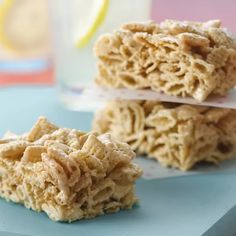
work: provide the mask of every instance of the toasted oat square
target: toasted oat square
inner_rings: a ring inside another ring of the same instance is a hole
[[[236,157],[236,110],[187,105],[149,101],[117,101],[108,103],[104,109],[98,112],[94,121],[94,130],[100,133],[109,132],[117,139],[129,143],[134,150],[141,154],[146,154],[150,157],[155,159],[165,166],[174,167],[183,170],[188,170],[193,167],[196,163],[203,161],[217,163],[226,159]]]
[[[166,20],[159,25],[153,22],[141,23],[130,23],[123,26],[112,34],[107,34],[100,37],[95,45],[95,54],[98,58],[98,73],[96,77],[96,83],[105,87],[120,88],[125,87],[133,89],[151,89],[157,91],[162,91],[167,94],[185,97],[189,96],[199,101],[203,101],[211,94],[225,95],[229,89],[236,85],[236,43],[235,39],[226,29],[221,27],[220,21],[216,20],[201,23],[197,22]]]
[[[137,199],[134,193],[134,182],[141,174],[141,169],[131,162],[135,155],[129,146],[125,143],[114,141],[109,134],[98,135],[96,132],[85,133],[74,129],[60,128],[50,123],[42,116],[28,134],[20,136],[10,133],[0,140],[0,196],[8,200],[26,205],[25,207],[30,208],[36,211],[44,211],[52,220],[59,221],[73,221],[84,218],[89,218],[109,212],[115,212],[124,208],[131,208]]]

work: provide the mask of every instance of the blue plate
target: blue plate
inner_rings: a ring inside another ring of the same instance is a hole
[[[231,208],[236,204],[236,173],[225,173],[203,174],[195,176],[179,177],[156,180],[145,180],[141,179],[137,184],[137,194],[140,199],[140,205],[133,208],[133,210],[122,211],[118,213],[102,216],[89,220],[83,220],[69,224],[65,223],[52,222],[44,213],[37,213],[24,208],[23,206],[12,203],[0,199],[0,235],[6,236],[25,235],[52,236],[71,235],[84,235],[88,236],[92,235],[101,236],[109,235],[114,236],[129,236],[133,235],[138,236],[148,235],[183,236],[198,236],[203,234]],[[67,111],[61,107],[56,100],[56,92],[54,88],[44,87],[15,87],[17,88],[4,89],[0,90],[0,105],[1,109],[0,118],[0,136],[8,129],[20,133],[29,130],[39,115],[44,115],[57,124],[61,126],[76,128],[84,130],[89,130],[91,126],[92,113],[83,113]]]

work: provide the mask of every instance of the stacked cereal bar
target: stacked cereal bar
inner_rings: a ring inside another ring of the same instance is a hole
[[[107,34],[100,37],[95,46],[95,53],[98,58],[98,73],[96,79],[98,85],[112,88],[149,89],[157,91],[162,91],[170,95],[186,97],[192,97],[199,101],[204,101],[211,94],[225,95],[228,91],[236,85],[236,42],[234,37],[225,29],[221,27],[220,21],[215,20],[202,23],[194,22],[167,20],[159,25],[153,22],[145,23],[132,23],[126,24],[120,29],[111,34]],[[198,162],[204,161],[216,163],[229,158],[236,156],[236,111],[228,109],[197,106],[154,101],[130,101],[125,100],[109,102],[103,110],[97,113],[94,124],[94,129],[100,133],[109,132],[117,139],[129,143],[133,149],[140,153],[156,159],[163,165],[178,168],[182,170],[187,170],[191,168]]]
[[[94,123],[94,129],[100,133],[109,132],[116,138],[130,144],[132,148],[141,154],[146,154],[153,158],[157,159],[160,163],[166,166],[178,168],[182,170],[187,170],[194,166],[197,162],[205,161],[210,162],[217,163],[223,160],[236,156],[236,110],[198,106],[148,101],[115,101],[107,104],[104,110],[98,112]]]
[[[131,162],[135,155],[127,144],[113,140],[108,134],[99,135],[96,133],[84,133],[74,129],[60,128],[48,122],[45,118],[41,117],[28,134],[18,136],[11,133],[7,133],[4,138],[0,140],[0,196],[11,201],[23,204],[28,208],[38,211],[44,211],[52,220],[59,221],[73,221],[84,218],[89,218],[109,212],[115,212],[123,208],[131,208],[137,199],[134,193],[134,182],[141,174],[141,169]]]
[[[170,20],[166,20],[159,25],[153,22],[147,23],[130,23],[125,25],[120,29],[111,34],[107,34],[100,37],[95,46],[95,53],[98,58],[98,74],[96,78],[97,83],[105,87],[120,88],[125,87],[133,89],[151,89],[157,91],[162,91],[170,95],[180,96],[184,97],[189,96],[199,101],[203,101],[211,94],[215,94],[224,95],[230,89],[236,85],[236,42],[234,37],[225,29],[221,27],[221,22],[217,20],[202,23],[198,22],[183,22]]]

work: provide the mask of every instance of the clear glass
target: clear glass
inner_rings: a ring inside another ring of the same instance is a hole
[[[83,23],[90,13],[92,4],[95,0],[54,0],[51,2],[52,18],[52,29],[54,38],[55,66],[55,72],[60,91],[59,95],[61,100],[65,103],[67,107],[74,109],[81,108],[81,103],[83,103],[79,96],[73,96],[73,91],[79,91],[85,87],[91,85],[94,79],[96,71],[96,59],[93,54],[93,45],[98,36],[107,32],[111,32],[122,24],[127,22],[136,21],[144,21],[150,19],[151,4],[151,0],[110,0],[107,13],[101,26],[97,30],[89,42],[82,48],[76,48],[75,43],[80,27],[83,27]]]

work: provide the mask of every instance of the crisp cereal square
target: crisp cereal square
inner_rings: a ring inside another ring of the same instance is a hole
[[[159,24],[153,22],[141,23],[129,23],[124,25],[119,29],[110,34],[103,34],[97,41],[95,45],[94,52],[98,59],[98,72],[96,78],[96,82],[99,86],[114,88],[147,89],[151,89],[155,91],[162,91],[170,95],[185,97],[192,97],[199,101],[203,101],[211,94],[225,95],[228,91],[236,85],[236,43],[235,39],[225,28],[221,27],[221,22],[217,20],[202,22],[193,22],[183,21],[167,20]]]
[[[44,117],[40,117],[34,126],[27,134],[21,135],[17,135],[8,132],[3,139],[0,139],[0,197],[21,204],[35,211],[44,211],[53,221],[65,221],[70,222],[85,218],[90,218],[110,212],[115,212],[124,208],[131,208],[137,201],[134,191],[134,184],[136,179],[139,178],[142,172],[140,168],[131,162],[136,155],[127,144],[113,140],[108,133],[100,135],[94,132],[86,133],[74,129],[60,128],[49,122]]]
[[[236,157],[236,110],[198,106],[152,101],[115,101],[107,103],[103,110],[98,111],[95,117],[94,124],[94,130],[99,133],[110,132],[114,138],[127,142],[138,154],[145,154],[149,157],[158,160],[162,165],[177,168],[183,170],[189,170],[197,163],[202,161],[215,163],[216,164],[226,159],[232,158]]]

